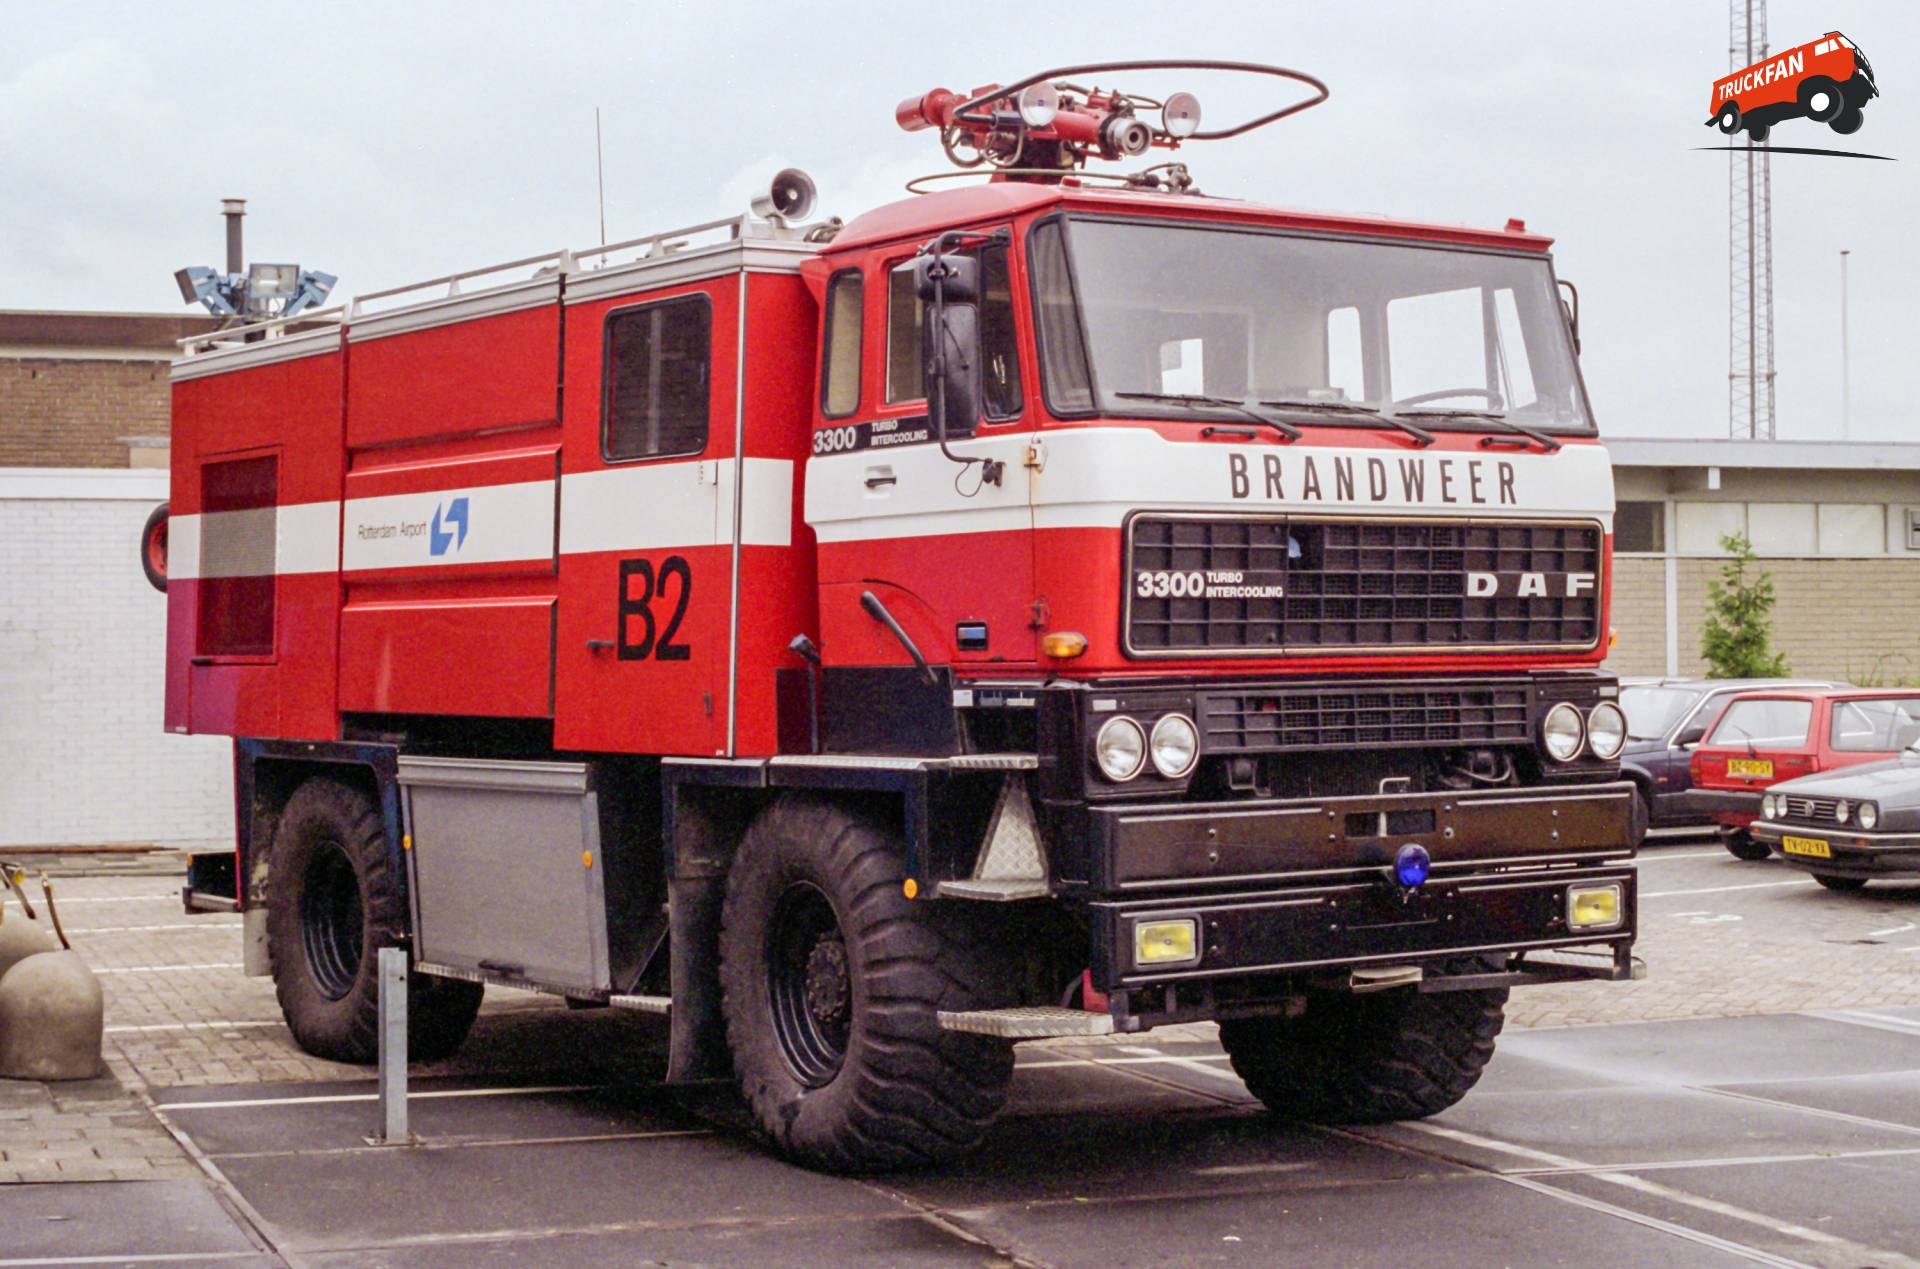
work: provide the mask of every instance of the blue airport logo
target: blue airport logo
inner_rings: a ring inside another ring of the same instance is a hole
[[[436,507],[430,531],[430,554],[434,557],[445,556],[450,549],[457,552],[464,544],[469,529],[469,499],[462,495]]]

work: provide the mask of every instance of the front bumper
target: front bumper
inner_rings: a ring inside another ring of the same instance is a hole
[[[1637,794],[1629,781],[1607,784],[1365,796],[1249,805],[1243,802],[1097,808],[1091,812],[1098,894],[1088,896],[1094,927],[1094,980],[1103,992],[1188,980],[1430,961],[1567,946],[1609,945],[1624,954],[1635,929],[1634,872],[1628,865],[1642,830]],[[1198,924],[1195,956],[1188,964],[1135,965],[1135,926],[1190,917]],[[1569,889],[1619,885],[1619,923],[1605,928],[1573,929],[1569,924]],[[1431,880],[1406,888],[1392,880],[1393,859],[1407,845],[1422,845],[1432,860]]]
[[[1761,820],[1751,826],[1753,837],[1768,844],[1776,858],[1809,872],[1856,877],[1920,877],[1920,834],[1869,832],[1838,825],[1809,826]],[[1831,857],[1810,856],[1785,850],[1785,837],[1825,843]]]

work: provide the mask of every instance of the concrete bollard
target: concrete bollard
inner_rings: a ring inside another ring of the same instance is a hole
[[[23,914],[0,911],[0,976],[4,976],[15,964],[29,956],[60,950],[60,945],[52,933],[39,922],[28,919]],[[4,894],[0,891],[0,910],[5,907]]]
[[[0,977],[0,1077],[41,1080],[92,1079],[100,1073],[103,1031],[103,998],[97,979],[80,958],[72,951],[50,951],[24,957]]]

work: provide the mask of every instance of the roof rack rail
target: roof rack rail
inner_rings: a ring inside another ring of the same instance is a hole
[[[277,339],[293,334],[308,333],[301,327],[337,325],[343,321],[347,312],[345,304],[322,309],[303,311],[290,316],[276,316],[242,325],[230,326],[180,339],[175,342],[185,356],[208,350],[217,345],[240,344],[263,339]]]

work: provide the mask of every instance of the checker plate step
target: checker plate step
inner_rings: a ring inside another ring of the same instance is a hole
[[[1001,1009],[957,1012],[939,1011],[938,1020],[943,1029],[1016,1040],[1031,1039],[1104,1036],[1114,1033],[1114,1023],[1111,1015],[1053,1006],[1032,1006]]]

